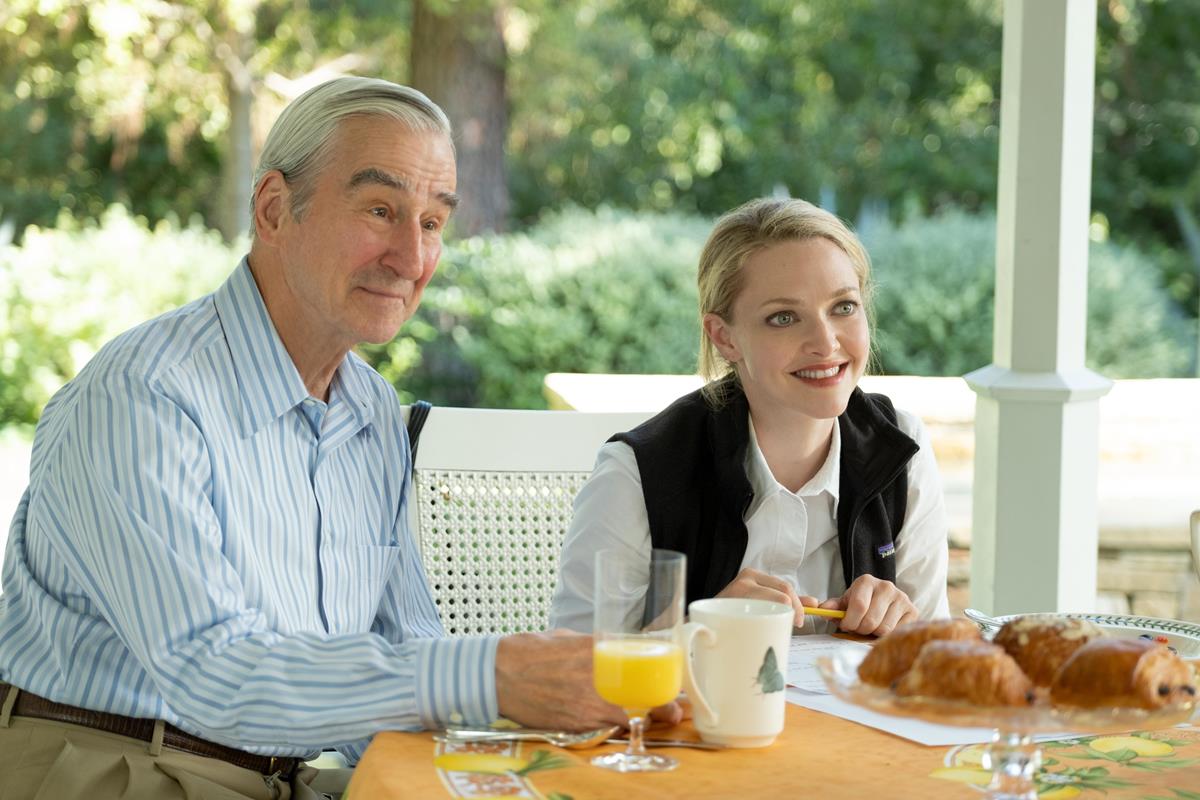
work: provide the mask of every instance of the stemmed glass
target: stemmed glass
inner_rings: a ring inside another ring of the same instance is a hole
[[[609,549],[596,554],[594,601],[594,685],[600,697],[624,709],[629,718],[630,739],[627,751],[594,757],[591,764],[621,772],[667,771],[675,768],[679,761],[668,756],[646,753],[643,743],[644,720],[651,709],[674,700],[681,689],[684,655],[676,637],[684,616],[686,557],[679,552],[653,549],[648,574],[645,563],[630,563],[625,555]]]

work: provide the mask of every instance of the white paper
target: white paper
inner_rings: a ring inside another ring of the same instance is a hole
[[[831,635],[804,635],[792,637],[788,657],[788,685],[813,694],[828,695],[829,691],[816,668],[816,660],[818,656],[826,655],[831,656],[842,650],[855,649],[868,650],[869,646],[863,643],[835,637]]]
[[[942,746],[985,743],[991,741],[993,730],[988,728],[970,728],[933,724],[910,718],[882,714],[854,705],[828,694],[815,694],[790,687],[787,691],[788,702],[855,722],[928,746]]]
[[[789,650],[787,701],[816,711],[829,714],[877,729],[927,746],[943,746],[986,743],[991,741],[993,732],[992,728],[962,727],[930,723],[908,717],[895,716],[877,713],[832,696],[814,665],[819,655],[832,655],[844,649],[867,649],[869,645],[827,635],[793,636]],[[1060,733],[1036,736],[1038,740],[1071,738],[1073,734]]]

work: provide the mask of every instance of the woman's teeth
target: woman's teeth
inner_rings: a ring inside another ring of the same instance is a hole
[[[812,379],[820,379],[832,377],[837,374],[841,367],[839,365],[823,370],[799,370],[794,373],[792,373],[801,378]]]

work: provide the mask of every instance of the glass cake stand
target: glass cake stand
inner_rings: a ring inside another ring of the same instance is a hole
[[[1055,708],[1045,702],[1026,707],[983,707],[961,702],[918,697],[898,697],[891,689],[864,684],[856,671],[866,652],[855,649],[817,658],[818,670],[833,695],[843,700],[879,713],[916,718],[933,723],[957,726],[993,728],[992,741],[984,750],[983,767],[992,771],[992,780],[986,788],[989,800],[1037,800],[1034,777],[1041,764],[1041,747],[1033,738],[1034,734],[1060,732],[1103,734],[1170,727],[1189,720],[1196,711],[1194,702],[1152,710],[1119,708],[1085,709]]]

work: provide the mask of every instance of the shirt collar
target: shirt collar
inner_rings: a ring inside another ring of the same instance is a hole
[[[790,493],[788,489],[778,482],[772,473],[758,442],[752,417],[749,421],[749,440],[745,458],[746,473],[754,493],[754,507],[748,510],[747,519],[765,498],[780,492]],[[841,438],[840,426],[835,421],[827,457],[815,475],[794,494],[799,497],[816,496],[826,491],[831,497],[833,514],[836,518],[840,484]]]
[[[248,259],[244,257],[232,274],[214,294],[214,303],[230,352],[236,377],[243,401],[242,436],[248,437],[302,402],[309,394],[271,319],[248,263]],[[331,389],[331,401],[337,393],[345,411],[352,415],[357,428],[362,428],[373,416],[368,383],[361,370],[370,369],[359,359],[349,353],[337,369]]]

